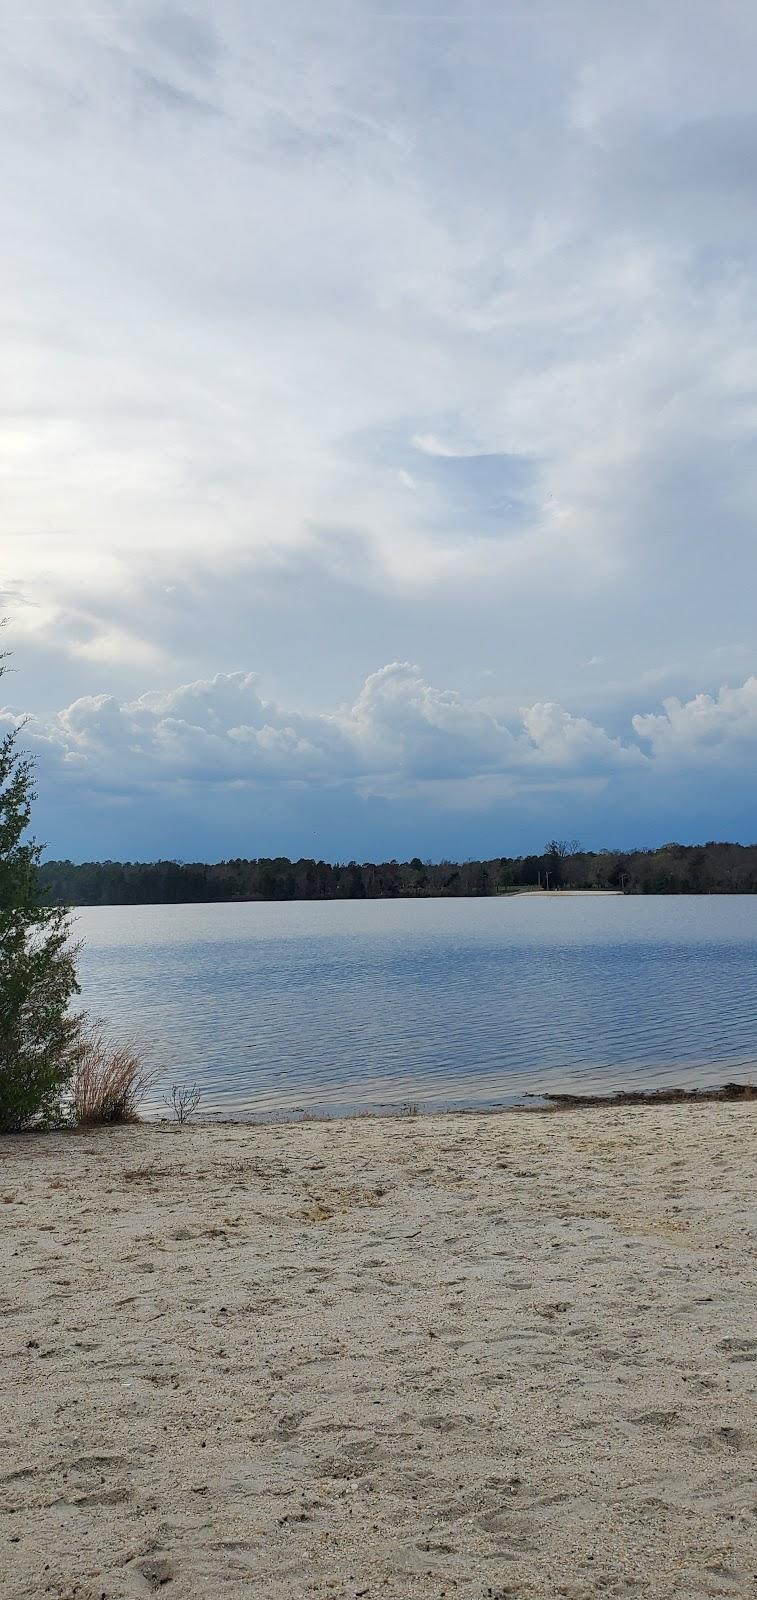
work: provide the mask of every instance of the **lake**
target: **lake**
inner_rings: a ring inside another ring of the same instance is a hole
[[[508,1105],[528,1092],[710,1084],[754,1078],[757,1059],[757,896],[584,898],[558,895],[475,899],[313,902],[83,908],[75,912],[81,954],[82,1002],[119,1034],[136,1035],[162,1075],[148,1108],[156,1114],[171,1083],[196,1084],[202,1090],[201,1114],[226,1117],[299,1110],[348,1111],[414,1104],[427,1108]]]

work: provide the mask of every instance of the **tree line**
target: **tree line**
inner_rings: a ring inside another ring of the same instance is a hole
[[[101,905],[237,901],[263,901],[485,896],[538,889],[618,890],[630,894],[757,893],[757,846],[713,841],[700,845],[667,844],[655,849],[585,851],[576,841],[550,840],[540,854],[465,861],[401,861],[332,863],[308,858],[233,858],[214,863],[188,863],[171,860],[152,862],[95,862],[45,861],[39,868],[39,883],[46,905]]]

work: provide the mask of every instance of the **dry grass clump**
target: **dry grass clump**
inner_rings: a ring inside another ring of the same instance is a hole
[[[114,1043],[100,1026],[94,1025],[83,1035],[72,1084],[72,1111],[76,1123],[82,1126],[110,1124],[132,1124],[139,1121],[139,1104],[154,1080],[155,1073],[146,1067],[136,1046],[131,1042]]]

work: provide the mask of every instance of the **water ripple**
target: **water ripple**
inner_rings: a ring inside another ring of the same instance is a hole
[[[681,899],[499,900],[100,908],[79,911],[84,1003],[119,1032],[138,1031],[162,1075],[152,1106],[159,1110],[166,1084],[197,1081],[205,1113],[236,1114],[287,1108],[373,1108],[408,1100],[430,1105],[480,1105],[512,1101],[527,1091],[714,1082],[754,1076],[757,1045],[757,898],[708,896]]]

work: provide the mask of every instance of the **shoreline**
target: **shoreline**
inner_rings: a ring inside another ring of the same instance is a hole
[[[524,1091],[520,1101],[497,1105],[426,1105],[409,1101],[394,1105],[338,1110],[280,1107],[234,1116],[196,1110],[182,1123],[162,1111],[156,1115],[143,1111],[134,1123],[120,1125],[125,1129],[157,1129],[161,1131],[222,1128],[248,1130],[361,1121],[385,1122],[447,1118],[494,1118],[512,1116],[548,1116],[569,1111],[609,1111],[627,1107],[706,1106],[715,1103],[757,1103],[757,1083],[729,1081],[721,1085],[701,1089],[665,1088],[654,1090],[618,1090],[608,1094],[575,1094],[565,1091]],[[3,1148],[8,1139],[37,1139],[55,1135],[66,1137],[118,1130],[119,1125],[63,1123],[58,1125],[26,1127],[8,1135],[0,1135],[0,1172]]]
[[[753,1496],[756,1349],[754,1201],[757,1174],[755,1102],[708,1102],[604,1107],[599,1119],[573,1107],[551,1117],[452,1114],[238,1125],[154,1124],[5,1137],[0,1143],[0,1294],[6,1374],[0,1394],[0,1596],[5,1600],[136,1600],[164,1588],[172,1600],[354,1600],[470,1600],[652,1595],[658,1600],[749,1593],[757,1569]]]
[[[523,1091],[522,1100],[510,1104],[431,1107],[410,1101],[391,1106],[334,1111],[324,1109],[276,1108],[243,1116],[231,1116],[195,1113],[186,1126],[248,1128],[362,1120],[401,1120],[434,1117],[493,1117],[515,1115],[549,1115],[563,1111],[608,1110],[629,1106],[700,1105],[757,1101],[757,1083],[728,1082],[723,1085],[700,1089],[617,1090],[610,1094],[575,1094],[567,1092]],[[144,1118],[145,1124],[152,1126],[172,1125],[172,1118],[162,1116]],[[528,1105],[525,1101],[541,1102]]]

